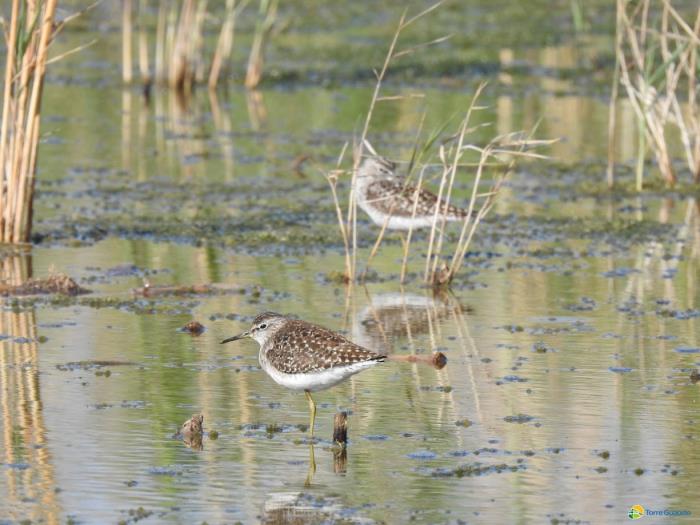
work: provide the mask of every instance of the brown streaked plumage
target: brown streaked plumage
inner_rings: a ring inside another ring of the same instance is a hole
[[[385,357],[351,342],[339,334],[319,326],[298,320],[288,320],[272,337],[269,341],[269,348],[266,352],[266,357],[272,367],[283,373],[291,374],[319,372],[330,368],[377,360],[381,361]]]
[[[464,220],[468,214],[468,210],[449,204],[445,208],[445,202],[428,190],[421,188],[416,197],[416,187],[407,183],[405,179],[397,175],[395,163],[380,157],[371,157],[364,160],[357,173],[357,184],[358,204],[372,219],[376,224],[383,226],[388,216],[387,228],[402,230],[432,226],[435,219],[436,208],[439,204],[437,220],[458,221]],[[414,205],[416,208],[414,216]]]
[[[357,345],[337,333],[317,325],[271,312],[265,312],[255,318],[250,329],[236,336],[226,339],[222,343],[250,337],[260,344],[259,360],[262,368],[274,381],[281,385],[294,390],[304,390],[308,399],[311,412],[310,428],[312,437],[315,417],[315,405],[309,393],[332,387],[358,372],[384,361],[386,356]]]

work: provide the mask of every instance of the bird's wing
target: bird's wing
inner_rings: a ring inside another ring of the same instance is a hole
[[[385,356],[379,354],[355,344],[336,333],[321,327],[300,321],[292,321],[277,333],[270,342],[270,348],[267,352],[266,357],[272,366],[284,373],[307,373],[321,371],[330,368],[364,362],[384,360]]]
[[[373,182],[368,188],[367,201],[386,212],[396,216],[412,216],[415,201],[416,187],[406,183],[400,179],[386,179]],[[417,199],[416,216],[423,216],[435,213],[435,208],[438,202],[438,196],[422,187]],[[450,204],[447,208],[447,215],[461,218],[466,216],[467,211]],[[440,210],[444,210],[444,201],[441,201]]]

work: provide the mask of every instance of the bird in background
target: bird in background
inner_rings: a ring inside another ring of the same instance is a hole
[[[366,157],[359,168],[356,177],[357,203],[377,225],[383,226],[388,216],[387,228],[394,230],[405,230],[432,226],[436,219],[435,211],[439,203],[439,210],[436,221],[463,221],[469,214],[468,210],[451,205],[445,206],[445,202],[428,190],[422,188],[416,194],[416,186],[407,183],[406,179],[396,173],[396,164],[379,156]]]

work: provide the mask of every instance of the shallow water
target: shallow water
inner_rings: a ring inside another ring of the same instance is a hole
[[[473,137],[479,143],[495,133],[530,127],[541,117],[540,136],[564,138],[549,150],[554,162],[520,165],[490,218],[481,227],[452,292],[436,295],[421,285],[425,249],[413,252],[407,286],[398,286],[401,246],[392,234],[374,261],[367,285],[348,290],[332,278],[344,265],[328,186],[316,167],[328,168],[356,129],[373,87],[364,78],[354,78],[364,61],[356,56],[345,65],[317,57],[300,83],[271,84],[252,94],[233,88],[213,99],[202,93],[185,105],[158,91],[146,106],[137,89],[124,91],[100,72],[116,67],[118,35],[108,26],[74,69],[62,63],[46,88],[34,248],[3,254],[3,279],[14,282],[64,271],[94,293],[74,298],[5,299],[0,317],[1,432],[0,437],[0,522],[183,522],[351,522],[423,523],[576,521],[602,523],[625,521],[630,505],[700,513],[695,487],[700,471],[697,419],[699,387],[689,376],[700,365],[699,210],[694,190],[607,193],[603,190],[607,102],[598,95],[606,76],[570,77],[570,72],[603,57],[610,38],[595,32],[574,43],[562,38],[565,28],[523,49],[501,36],[515,15],[508,10],[496,16],[490,3],[477,9],[485,44],[484,59],[497,65],[475,76],[473,63],[459,74],[425,74],[434,63],[389,83],[391,90],[426,93],[426,129],[435,128],[468,103],[479,75],[492,81],[479,122],[494,122]],[[315,397],[319,407],[315,430],[320,441],[311,449],[304,430],[309,414],[304,396],[279,388],[258,367],[256,345],[249,340],[222,346],[218,341],[245,328],[253,316],[266,309],[291,314],[343,332],[362,345],[397,354],[427,356],[438,349],[448,357],[441,371],[419,363],[387,362]],[[381,154],[408,159],[423,108],[403,102],[380,109],[370,138]],[[345,32],[315,35],[336,50],[352,40],[374,58],[372,42],[386,40],[383,16],[372,25],[356,12],[358,22]],[[213,284],[212,293],[142,298],[133,294],[146,280],[154,285]],[[333,416],[339,409],[350,412],[347,461],[335,458],[330,446]],[[205,415],[203,449],[190,448],[173,434],[194,412]],[[301,31],[286,35],[270,61],[284,72],[284,50],[302,57],[310,37]],[[635,132],[624,124],[618,132],[618,161],[627,162],[634,156]],[[377,231],[364,217],[360,218],[361,261]],[[179,330],[193,318],[207,327],[197,338]],[[456,187],[457,200],[469,198],[468,176]],[[291,167],[297,155],[313,154],[297,174]],[[88,30],[69,34],[65,47],[89,37]],[[621,102],[621,123],[632,119],[630,107]],[[632,172],[623,164],[618,175],[627,184]],[[535,22],[547,14],[538,3]]]
[[[39,307],[2,315],[4,335],[47,338],[42,343],[3,340],[3,377],[9,390],[3,402],[5,470],[1,483],[3,519],[42,518],[50,522],[69,516],[88,523],[128,519],[128,510],[142,507],[169,521],[249,521],[302,493],[298,506],[310,506],[314,515],[397,521],[504,520],[542,520],[551,515],[591,521],[617,521],[631,504],[699,511],[692,484],[700,469],[696,418],[698,386],[689,382],[689,370],[698,365],[697,309],[688,320],[662,314],[662,310],[686,311],[697,303],[697,260],[681,261],[674,279],[657,279],[664,265],[653,258],[637,272],[621,277],[603,276],[621,260],[581,259],[576,274],[517,267],[504,273],[502,260],[473,277],[474,287],[440,299],[418,288],[401,294],[392,283],[370,285],[347,298],[343,289],[319,280],[317,269],[341,264],[337,256],[263,260],[222,251],[112,239],[86,248],[34,249],[34,272],[42,275],[51,264],[78,276],[101,275],[116,261],[134,261],[157,272],[157,282],[210,282],[247,287],[264,284],[260,293],[160,300],[173,314],[140,315],[112,308],[95,309],[83,306]],[[308,422],[305,398],[274,385],[257,366],[257,349],[252,341],[222,346],[217,341],[244,328],[246,322],[222,318],[230,313],[247,318],[266,308],[291,313],[348,333],[358,342],[404,354],[425,354],[438,348],[448,356],[448,365],[440,371],[418,364],[386,363],[316,397],[319,407],[315,456],[318,470],[307,488],[309,447],[299,426]],[[335,473],[329,443],[333,415],[337,409],[350,410],[350,442],[345,472]],[[205,415],[205,429],[219,431],[218,440],[204,439],[203,451],[194,451],[172,436],[179,424],[198,411]],[[95,290],[127,290],[140,284],[140,278],[127,275],[94,286]],[[203,322],[207,332],[196,338],[177,330],[193,317]],[[67,363],[94,360],[124,361],[131,364],[65,369]],[[479,470],[477,476],[453,471],[460,466],[505,466],[509,470]]]

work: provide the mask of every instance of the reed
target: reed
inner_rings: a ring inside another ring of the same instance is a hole
[[[248,62],[245,80],[245,87],[251,89],[256,87],[261,82],[264,65],[264,61],[265,49],[268,43],[277,18],[277,14],[278,0],[260,0],[259,7],[258,17]]]
[[[217,42],[216,49],[214,53],[208,79],[208,85],[210,89],[215,89],[221,77],[226,74],[227,65],[230,61],[233,49],[235,29],[235,22],[238,12],[245,7],[248,2],[244,0],[237,9],[234,0],[226,0],[225,16]]]
[[[470,245],[480,224],[493,207],[505,181],[514,169],[516,160],[525,158],[534,159],[543,159],[547,157],[533,150],[540,147],[550,145],[557,140],[533,140],[534,129],[526,134],[522,132],[513,132],[500,135],[492,139],[483,147],[467,142],[468,135],[487,124],[471,126],[471,120],[474,113],[485,108],[476,104],[486,84],[482,82],[473,96],[469,108],[459,126],[457,133],[452,136],[450,146],[446,148],[446,141],[441,144],[438,155],[442,169],[438,198],[445,202],[441,212],[437,206],[428,242],[424,281],[434,287],[449,285],[461,268]],[[458,240],[450,254],[445,254],[447,248],[444,242],[444,233],[447,227],[446,212],[450,204],[454,182],[459,168],[470,166],[464,157],[468,152],[474,152],[479,155],[466,216],[463,221]],[[486,167],[500,170],[488,190],[484,192],[480,191]]]
[[[674,127],[679,136],[688,168],[696,182],[700,182],[700,111],[697,100],[697,58],[700,47],[700,8],[696,12],[694,20],[688,21],[672,6],[669,0],[660,0],[660,14],[651,0],[634,3],[625,0],[617,0],[617,30],[621,36],[616,52],[620,82],[624,88],[637,118],[639,135],[638,158],[636,174],[636,189],[641,192],[643,185],[644,159],[647,147],[651,148],[662,176],[669,187],[675,185],[677,178],[669,149],[669,133]]]
[[[214,18],[207,12],[208,0],[183,0],[179,1],[159,0],[153,37],[153,50],[149,50],[148,21],[148,0],[140,0],[138,11],[138,50],[139,70],[145,93],[149,91],[152,82],[167,86],[187,96],[197,84],[207,83],[210,88],[215,89],[226,73],[232,55],[235,20],[250,1],[227,0],[224,8],[223,17],[214,49],[208,52],[206,48],[204,25],[207,21]],[[122,17],[123,79],[125,83],[131,82],[132,28],[133,20],[131,0],[125,0],[122,4]],[[149,59],[152,51],[153,60]],[[154,66],[151,72],[151,62]]]
[[[504,183],[513,170],[517,159],[546,159],[546,156],[532,151],[536,148],[550,145],[559,139],[537,140],[532,138],[534,128],[528,135],[521,132],[508,133],[494,138],[483,149],[473,145],[469,145],[464,148],[479,152],[479,158],[467,215],[463,222],[459,238],[450,258],[450,263],[440,270],[435,267],[428,280],[433,286],[449,285],[462,267],[466,253],[481,222],[492,209],[495,204]],[[485,167],[492,162],[505,168],[495,179],[488,190],[484,193],[478,193]],[[459,150],[455,150],[455,156],[461,156]],[[481,202],[477,211],[476,202]]]
[[[482,148],[466,142],[467,136],[486,124],[470,126],[473,113],[484,108],[477,105],[477,101],[486,85],[482,84],[478,88],[456,133],[446,138],[441,137],[451,121],[446,122],[431,134],[419,148],[423,119],[417,133],[404,188],[413,187],[416,197],[423,186],[426,169],[436,165],[429,154],[435,144],[440,142],[437,155],[442,171],[437,198],[445,204],[444,208],[436,208],[427,246],[427,257],[424,280],[433,285],[449,284],[460,269],[469,246],[480,223],[492,208],[504,181],[512,169],[517,158],[546,158],[531,150],[537,147],[552,144],[553,140],[534,140],[521,133],[509,133],[495,138]],[[398,44],[402,32],[413,23],[439,7],[441,1],[410,18],[404,11],[396,27],[381,69],[375,72],[376,82],[361,132],[354,145],[352,170],[340,170],[347,144],[343,149],[335,169],[326,174],[331,190],[345,253],[345,269],[343,280],[347,283],[354,283],[357,279],[358,230],[357,225],[357,171],[366,151],[371,155],[378,155],[367,139],[376,107],[383,102],[424,97],[421,93],[402,95],[386,95],[382,93],[384,80],[391,64],[398,58],[420,49],[446,40],[449,35],[409,48],[399,49]],[[468,151],[479,153],[468,216],[462,225],[460,237],[452,252],[449,265],[438,266],[438,262],[445,259],[446,245],[444,235],[447,224],[446,211],[449,205],[458,171],[469,165],[463,158]],[[358,278],[362,281],[383,240],[391,215],[390,210],[369,252],[365,269]],[[492,165],[500,166],[502,172],[486,193],[478,193],[485,169]],[[410,228],[403,240],[403,254],[399,281],[403,284],[406,278],[413,232]],[[338,196],[337,185],[340,177],[351,173],[349,197],[345,209]],[[411,180],[414,169],[419,173],[417,186]],[[417,213],[417,197],[413,205],[413,217]]]
[[[33,198],[34,194],[42,94],[48,51],[54,32],[54,18],[57,0],[36,2],[12,0],[9,30],[6,34],[6,47],[7,51],[5,73],[2,121],[0,135],[0,243],[25,243],[29,241],[31,232]]]
[[[132,28],[133,24],[132,9],[132,4],[131,0],[123,0],[122,5],[122,78],[123,82],[129,84],[132,80]]]
[[[332,172],[332,181],[331,174],[327,176],[334,194],[334,200],[338,214],[339,227],[344,240],[346,268],[344,278],[346,282],[351,283],[356,280],[357,272],[357,212],[356,175],[365,150],[369,144],[367,138],[375,109],[378,103],[401,100],[408,98],[422,97],[422,94],[381,96],[384,79],[390,66],[396,59],[414,52],[418,49],[444,41],[447,37],[439,38],[411,48],[397,49],[397,43],[402,32],[415,22],[439,7],[442,2],[438,2],[408,19],[406,10],[402,15],[395,30],[381,69],[375,72],[376,82],[365,118],[360,136],[355,142],[353,149],[353,164],[351,172],[350,191],[345,211],[338,199],[336,189],[337,179],[343,172],[337,169]],[[370,255],[369,262],[381,243],[386,227],[386,223],[381,230]]]
[[[139,62],[139,71],[145,94],[150,92],[150,90],[152,81],[149,62],[148,45],[148,38],[143,16],[140,15],[138,27],[138,40]],[[142,0],[139,8],[144,9],[147,7],[147,0]]]

